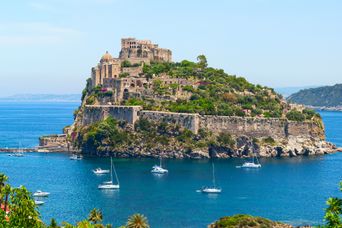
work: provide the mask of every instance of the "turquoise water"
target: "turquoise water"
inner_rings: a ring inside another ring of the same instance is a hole
[[[166,160],[165,165],[169,170],[169,174],[161,177],[155,176],[150,173],[150,169],[156,161],[148,159],[114,159],[120,181],[121,189],[116,191],[99,191],[96,186],[107,178],[104,176],[96,176],[90,171],[97,167],[105,168],[109,166],[109,160],[104,158],[86,158],[81,161],[70,160],[66,154],[45,154],[31,153],[25,157],[21,158],[10,157],[5,154],[0,154],[0,172],[5,172],[10,178],[11,182],[14,186],[25,185],[32,191],[39,189],[51,192],[50,196],[39,209],[45,222],[53,217],[60,221],[74,222],[85,218],[90,210],[95,207],[103,211],[105,222],[120,225],[124,224],[128,216],[134,213],[141,213],[147,216],[152,227],[203,227],[222,216],[243,213],[251,214],[291,223],[296,225],[305,224],[318,224],[322,222],[325,205],[325,201],[328,196],[341,195],[338,191],[338,183],[342,178],[342,153],[324,156],[296,158],[268,159],[261,159],[263,166],[260,170],[246,170],[234,168],[243,161],[236,159],[223,160],[215,162],[218,183],[223,189],[222,194],[215,196],[201,194],[195,191],[203,185],[210,184],[211,176],[211,165],[209,161],[175,160]],[[14,103],[9,107],[5,104],[0,104],[0,125],[1,145],[7,146],[16,145],[19,137],[29,145],[34,145],[38,142],[33,136],[43,133],[59,133],[61,126],[72,123],[72,111],[78,104],[39,104],[16,107]],[[332,112],[321,112],[326,126],[328,139],[342,146],[342,113]],[[3,118],[3,112],[10,116]]]
[[[78,107],[79,103],[27,103],[0,102],[0,148],[9,147],[18,147],[19,141],[22,145],[22,147],[32,147],[38,145],[39,141],[38,140],[39,137],[46,134],[61,133],[64,126],[71,124],[73,121],[73,111]]]

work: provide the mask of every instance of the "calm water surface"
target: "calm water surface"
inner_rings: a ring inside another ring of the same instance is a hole
[[[92,208],[97,207],[103,211],[105,222],[118,226],[124,224],[128,216],[138,212],[147,216],[152,227],[203,227],[222,216],[243,213],[257,215],[298,225],[303,224],[321,224],[327,196],[340,195],[337,186],[342,177],[342,153],[324,156],[298,158],[266,159],[261,160],[263,167],[258,170],[246,170],[234,168],[244,160],[234,159],[215,162],[218,183],[223,189],[222,195],[213,196],[195,192],[203,185],[210,184],[211,178],[211,164],[207,161],[175,160],[166,160],[165,164],[170,173],[161,177],[152,175],[149,170],[156,161],[147,159],[116,159],[115,163],[120,181],[121,189],[114,191],[98,191],[97,185],[108,178],[107,176],[96,176],[90,171],[96,167],[109,168],[109,160],[104,158],[86,158],[81,161],[71,161],[66,154],[45,154],[32,153],[22,158],[9,157],[5,154],[0,154],[0,172],[6,172],[14,186],[25,185],[32,191],[39,189],[52,192],[45,204],[39,209],[45,222],[53,217],[60,221],[73,222],[84,219]],[[17,146],[19,139],[29,146],[38,144],[37,137],[42,134],[59,133],[62,126],[72,123],[72,112],[79,104],[8,104],[0,103],[0,147]],[[328,140],[342,146],[342,113],[334,112],[322,112]]]

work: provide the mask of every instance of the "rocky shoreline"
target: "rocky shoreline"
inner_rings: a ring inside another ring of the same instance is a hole
[[[163,146],[159,147],[148,148],[142,144],[137,144],[133,146],[120,149],[114,151],[109,148],[103,148],[103,150],[97,152],[91,151],[81,152],[84,154],[92,156],[112,156],[122,158],[160,158],[158,157],[177,159],[201,159],[216,158],[220,159],[237,158],[244,158],[251,157],[255,154],[259,157],[267,158],[280,157],[290,157],[305,156],[329,154],[342,151],[342,148],[338,148],[334,144],[324,141],[317,142],[312,144],[300,144],[300,145],[290,142],[284,145],[259,145],[246,138],[248,137],[239,137],[237,145],[238,147],[233,149],[225,147],[215,146],[202,148],[198,148],[190,150],[176,145]]]

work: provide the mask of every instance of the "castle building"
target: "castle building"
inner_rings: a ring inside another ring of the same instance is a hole
[[[172,52],[168,49],[158,48],[158,44],[154,44],[149,40],[137,40],[134,38],[125,38],[121,40],[121,49],[119,57],[121,59],[126,59],[130,60],[134,63],[141,60],[158,61],[162,61],[171,62],[172,60]]]
[[[151,62],[172,62],[172,52],[168,49],[161,48],[149,40],[138,40],[134,38],[123,38],[121,41],[121,50],[118,58],[114,58],[107,52],[102,56],[99,62],[91,71],[91,87],[101,86],[102,91],[112,91],[111,96],[104,99],[99,103],[105,103],[120,104],[130,98],[149,98],[163,100],[175,100],[178,98],[187,99],[190,94],[183,90],[182,87],[188,85],[193,86],[193,82],[186,80],[188,79],[173,78],[165,74],[165,73],[158,75],[158,77],[147,78],[143,72],[143,68],[144,64],[151,64]],[[167,90],[164,94],[155,93],[154,88],[154,84],[158,84]]]
[[[114,58],[107,51],[102,57],[99,64],[95,67],[92,68],[92,74],[91,79],[92,77],[92,83],[93,87],[104,84],[104,80],[109,78],[117,78],[121,72],[121,63],[120,59]]]
[[[138,76],[142,71],[142,67],[138,64],[148,64],[152,61],[161,61],[172,62],[172,53],[170,49],[159,48],[157,44],[153,44],[150,40],[137,40],[134,38],[123,38],[121,41],[121,50],[118,58],[113,58],[107,51],[102,57],[100,61],[96,66],[92,68],[91,72],[92,86],[103,85],[107,82],[120,77],[120,74],[125,73],[131,76]],[[126,60],[135,65],[139,65],[132,68],[130,67],[122,67],[122,62]]]

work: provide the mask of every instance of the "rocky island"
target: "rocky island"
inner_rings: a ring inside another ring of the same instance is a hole
[[[238,157],[246,157],[256,154],[263,157],[311,155],[330,153],[336,149],[334,145],[325,141],[324,125],[319,114],[300,105],[291,105],[271,88],[249,83],[245,78],[227,74],[223,70],[209,67],[205,55],[199,55],[196,62],[185,60],[178,62],[172,62],[172,51],[162,48],[148,40],[137,40],[133,38],[123,38],[121,42],[121,50],[118,58],[113,58],[107,51],[102,57],[97,65],[91,69],[91,75],[82,94],[82,104],[74,113],[75,120],[73,124],[64,128],[64,134],[40,137],[40,148],[51,148],[56,147],[91,155],[101,156],[134,157],[202,158],[215,157],[219,158]]]

